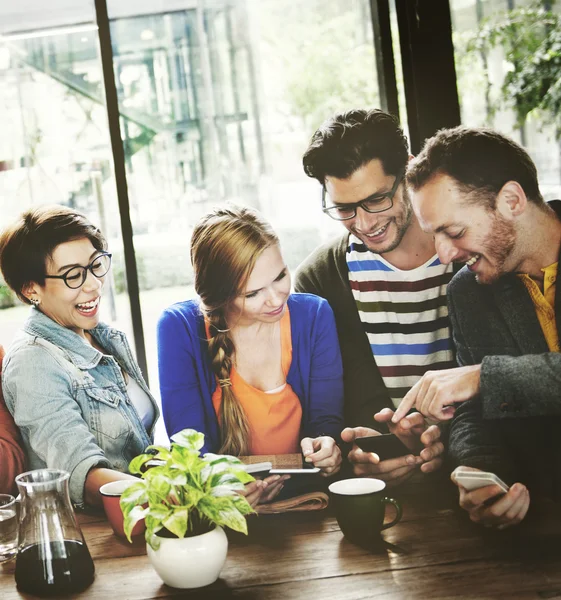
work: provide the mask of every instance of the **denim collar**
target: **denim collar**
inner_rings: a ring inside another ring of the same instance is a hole
[[[104,355],[84,340],[81,336],[68,328],[61,326],[37,308],[32,307],[29,316],[23,326],[23,330],[29,334],[37,336],[53,344],[63,350],[74,365],[83,370],[88,370],[96,367]],[[113,337],[117,336],[120,340],[124,334],[104,324],[100,324],[93,329],[89,331],[102,347],[111,352],[114,348]]]

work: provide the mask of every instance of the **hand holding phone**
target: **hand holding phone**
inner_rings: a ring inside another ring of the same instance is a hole
[[[497,485],[503,493],[507,493],[509,491],[509,487],[497,476],[494,473],[476,470],[469,470],[459,466],[453,473],[454,480],[465,489],[469,491],[492,485]]]
[[[412,452],[395,434],[385,434],[355,438],[354,442],[362,450],[366,452],[373,452],[377,454],[381,461],[412,454]]]
[[[530,503],[530,495],[527,488],[522,483],[516,483],[510,488],[498,477],[493,473],[465,467],[458,467],[452,474],[452,479],[459,487],[459,506],[468,512],[472,521],[490,527],[495,527],[500,530],[520,523],[526,516]],[[498,486],[499,490],[498,494],[492,486]]]

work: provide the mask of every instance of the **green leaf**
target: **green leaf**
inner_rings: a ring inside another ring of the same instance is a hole
[[[204,453],[203,460],[210,463],[212,465],[222,463],[227,463],[233,465],[240,465],[243,467],[242,461],[238,458],[233,456],[227,455],[221,455],[210,453]]]
[[[238,510],[234,506],[228,510],[222,511],[220,513],[220,524],[227,526],[236,531],[243,533],[247,535],[247,522],[244,516],[240,514]]]
[[[239,495],[238,492],[244,489],[244,484],[237,482],[235,484],[221,485],[216,486],[211,488],[211,495],[217,497],[224,496],[228,496]]]
[[[191,505],[195,506],[199,503],[201,499],[205,497],[206,495],[204,491],[194,487],[190,487],[185,491]]]
[[[241,514],[245,515],[255,513],[254,509],[244,496],[237,495],[232,498],[234,504],[236,508]]]
[[[137,504],[145,504],[148,500],[147,486],[146,481],[140,480],[138,482],[128,487],[121,495],[120,502],[121,508],[124,510],[130,506],[133,506]]]
[[[188,484],[189,479],[186,473],[182,472],[179,468],[170,468],[166,477],[166,479],[170,485],[175,486],[183,486]]]
[[[255,481],[255,478],[250,474],[249,474],[244,470],[235,470],[237,471],[233,471],[233,473],[240,482],[244,484],[251,483],[249,482]]]
[[[199,451],[203,447],[204,443],[204,434],[198,432],[192,429],[185,429],[171,436],[172,441],[179,446],[182,446],[191,450]]]
[[[154,534],[157,532],[154,532],[150,535],[148,535],[148,529],[147,531],[146,540],[153,550],[157,551],[159,548],[161,544],[161,538],[158,536]]]
[[[186,471],[190,471],[199,459],[198,455],[194,452],[193,452],[181,447],[174,447],[171,452],[171,455],[169,463],[169,467],[180,469]]]
[[[140,520],[144,519],[150,508],[143,508],[140,506],[135,506],[126,514],[124,514],[124,531],[127,538],[130,543],[131,541],[131,534],[134,527]]]
[[[149,480],[149,494],[150,498],[154,497],[159,499],[158,502],[165,500],[167,498],[171,491],[172,486],[170,484],[169,479],[170,478],[163,474],[158,474],[157,476],[153,477]]]
[[[153,456],[149,454],[142,454],[132,459],[129,465],[128,469],[131,474],[141,473],[141,469],[144,464],[153,458]]]
[[[172,512],[162,523],[166,529],[175,534],[179,538],[184,538],[187,530],[189,514],[189,509],[186,507],[176,506],[178,507],[173,507]]]

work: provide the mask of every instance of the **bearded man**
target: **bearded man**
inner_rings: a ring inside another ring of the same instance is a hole
[[[496,484],[469,491],[460,485],[460,503],[474,521],[502,528],[518,523],[527,515],[531,493],[561,500],[561,358],[559,341],[561,334],[561,294],[556,294],[556,282],[561,243],[561,201],[544,202],[539,189],[536,168],[526,151],[511,139],[493,130],[460,127],[438,132],[410,164],[406,177],[412,204],[423,231],[434,236],[437,252],[443,265],[454,261],[466,265],[448,285],[448,303],[459,368],[426,373],[404,398],[392,419],[396,425],[413,406],[426,416],[441,420],[451,420],[449,453],[456,464],[495,473],[512,487],[503,496]]]

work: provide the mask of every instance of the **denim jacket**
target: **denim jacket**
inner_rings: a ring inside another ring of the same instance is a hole
[[[127,471],[130,460],[152,443],[154,426],[147,433],[127,393],[126,384],[121,369],[134,379],[148,395],[154,407],[156,421],[159,416],[159,409],[144,381],[124,334],[104,324],[100,324],[90,332],[96,341],[108,354],[101,353],[72,330],[59,325],[36,308],[32,308],[29,318],[17,335],[4,360],[2,384],[6,403],[22,433],[31,469],[46,467],[64,469],[70,473],[69,487],[72,501],[79,506],[84,505],[84,487],[87,474],[92,467],[107,467],[123,472]]]

